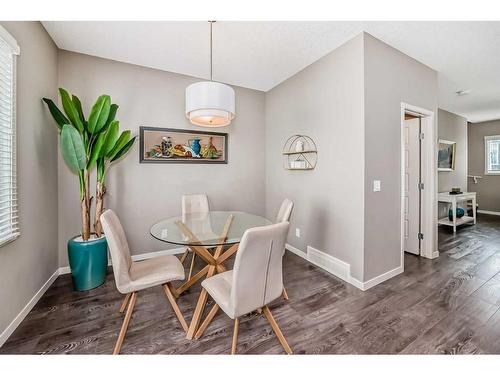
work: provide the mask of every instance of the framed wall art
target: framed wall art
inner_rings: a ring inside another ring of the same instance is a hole
[[[181,129],[149,127],[140,126],[140,163],[188,163],[227,164],[228,160],[227,149],[228,151],[228,134],[224,133]]]
[[[438,171],[454,171],[455,167],[456,142],[444,140],[440,139],[438,143]]]

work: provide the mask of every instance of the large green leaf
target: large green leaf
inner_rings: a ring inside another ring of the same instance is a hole
[[[107,121],[110,111],[111,103],[111,99],[109,95],[101,95],[97,100],[93,107],[89,116],[88,123],[88,129],[91,134],[97,133],[106,125]]]
[[[106,135],[104,143],[104,145],[101,149],[101,151],[100,156],[104,156],[111,152],[118,138],[119,134],[119,122],[115,120],[111,122],[105,134]]]
[[[116,154],[111,160],[111,162],[113,162],[119,159],[127,153],[135,142],[136,137],[134,137],[128,141]]]
[[[110,109],[110,110],[106,124],[106,127],[110,125],[112,121],[114,121],[117,111],[119,107],[117,104],[111,104]]]
[[[100,133],[97,139],[92,146],[92,149],[90,153],[90,158],[88,163],[87,164],[87,169],[91,169],[94,165],[99,157],[101,156],[102,148],[105,142],[105,133]]]
[[[104,183],[105,173],[105,159],[102,157],[97,160],[97,169],[96,178],[98,182]]]
[[[61,133],[60,145],[61,149],[61,153],[64,160],[68,166],[74,173],[78,173],[79,171],[84,169],[86,164],[86,154],[81,135],[76,128],[68,124],[63,126]]]
[[[43,100],[47,105],[50,112],[55,121],[58,126],[59,130],[61,130],[64,124],[71,124],[68,118],[62,113],[52,100],[47,98],[43,98]]]
[[[111,151],[106,154],[107,158],[112,159],[116,156],[116,155],[127,143],[130,139],[131,131],[127,130],[123,132],[122,133],[111,150]]]
[[[79,117],[83,124],[84,122],[85,124],[85,119],[82,108],[81,102],[79,98],[75,95],[72,95],[72,102],[78,113]]]
[[[75,106],[68,92],[62,88],[59,88],[60,95],[64,110],[66,114],[71,122],[76,128],[80,133],[84,131],[84,126],[79,116],[78,111]]]

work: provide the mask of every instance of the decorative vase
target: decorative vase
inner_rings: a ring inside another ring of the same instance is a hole
[[[464,209],[459,207],[459,208],[456,209],[456,217],[459,218],[463,217],[465,214],[465,213]],[[448,215],[450,221],[453,221],[453,210],[449,208]]]
[[[189,145],[193,152],[193,156],[198,156],[201,150],[201,148],[200,139],[192,139],[191,141],[190,139]]]
[[[67,246],[69,262],[72,276],[74,289],[77,291],[84,291],[96,288],[104,283],[106,278],[108,259],[107,242],[105,237],[96,238],[92,238],[87,241],[82,241],[81,236],[76,236],[69,240]]]

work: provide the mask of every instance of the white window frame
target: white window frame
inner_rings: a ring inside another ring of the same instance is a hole
[[[15,240],[20,236],[17,193],[18,193],[17,168],[16,162],[17,156],[16,118],[17,112],[16,104],[17,74],[17,56],[21,51],[15,39],[0,25],[0,37],[2,44],[6,45],[9,50],[7,54],[11,53],[12,59],[11,95],[8,99],[11,109],[11,123],[10,144],[11,156],[10,160],[11,166],[11,186],[4,195],[0,194],[1,199],[9,203],[11,209],[10,216],[10,226],[10,232],[4,233],[5,237],[0,237],[0,247]],[[0,225],[5,226],[9,221],[4,220]],[[8,230],[9,227],[7,226],[4,230]],[[7,136],[8,137],[10,133],[6,132]]]
[[[489,170],[489,141],[500,141],[500,135],[493,135],[491,136],[485,136],[484,138],[485,152],[485,175],[500,175],[500,170],[496,171],[492,170]],[[500,152],[499,154],[499,159],[500,157]]]

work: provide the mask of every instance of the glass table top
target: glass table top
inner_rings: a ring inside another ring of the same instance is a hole
[[[263,217],[243,212],[233,211],[212,211],[208,213],[198,213],[169,218],[161,221],[153,225],[150,231],[152,236],[159,240],[170,243],[181,245],[200,244],[204,246],[214,246],[224,244],[234,244],[239,243],[244,232],[248,229],[255,227],[270,225],[271,221]],[[222,232],[227,221],[232,214],[233,218],[225,241],[220,238]],[[189,233],[190,231],[196,238],[194,241]],[[187,232],[183,226],[187,227]]]

